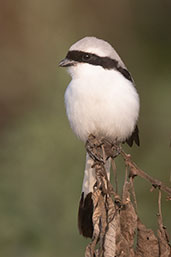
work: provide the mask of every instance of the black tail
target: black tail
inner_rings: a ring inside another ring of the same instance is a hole
[[[93,205],[92,194],[91,192],[86,195],[85,200],[84,197],[84,192],[82,192],[80,201],[79,205],[78,218],[78,226],[80,234],[81,234],[85,237],[89,237],[92,238],[93,232],[93,224],[92,220],[93,210]]]

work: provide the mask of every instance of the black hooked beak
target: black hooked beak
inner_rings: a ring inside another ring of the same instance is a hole
[[[67,58],[63,59],[61,62],[60,60],[59,66],[62,67],[67,67],[75,65],[77,63],[73,60],[71,60]]]

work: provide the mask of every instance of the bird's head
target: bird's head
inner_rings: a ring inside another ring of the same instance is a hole
[[[125,68],[125,66],[121,59],[117,53],[111,45],[107,42],[101,39],[99,39],[95,37],[86,37],[82,39],[73,44],[70,48],[65,58],[59,64],[60,67],[67,67],[70,74],[73,76],[79,73],[79,74],[85,72],[89,70],[94,72],[95,70],[102,69],[102,68],[106,70],[116,69],[116,68],[121,66],[121,67]]]

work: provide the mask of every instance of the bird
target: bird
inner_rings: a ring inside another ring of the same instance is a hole
[[[106,41],[93,36],[86,36],[75,43],[70,47],[65,58],[59,64],[60,67],[66,67],[72,79],[66,89],[64,96],[67,116],[71,127],[74,133],[85,143],[88,139],[89,135],[106,138],[112,142],[126,143],[131,147],[134,143],[139,146],[140,145],[138,124],[137,124],[139,116],[140,102],[139,96],[135,86],[134,80],[120,57],[112,46]],[[93,209],[93,204],[92,195],[96,181],[95,173],[90,155],[86,152],[86,160],[82,190],[79,206],[78,217],[78,225],[80,233],[85,237],[92,238],[93,232],[93,225],[92,221]],[[110,179],[110,159],[105,162],[108,179]]]

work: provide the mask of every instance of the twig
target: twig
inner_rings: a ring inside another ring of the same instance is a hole
[[[121,154],[123,157],[127,166],[128,166],[131,171],[131,176],[139,176],[146,180],[147,181],[151,183],[154,188],[158,188],[167,193],[168,195],[168,199],[171,200],[171,188],[167,186],[162,182],[156,179],[155,179],[139,168],[131,159],[130,155],[127,155],[122,149]]]
[[[158,197],[158,207],[159,215],[161,219],[162,222],[162,216],[161,203],[161,191],[159,188]]]
[[[115,161],[116,160],[112,159],[112,162],[111,162],[114,175],[115,187],[115,191],[117,195],[118,193],[118,182],[117,171]]]
[[[130,180],[131,187],[131,191],[133,199],[134,207],[137,213],[137,204],[135,191],[133,177],[131,177]]]

